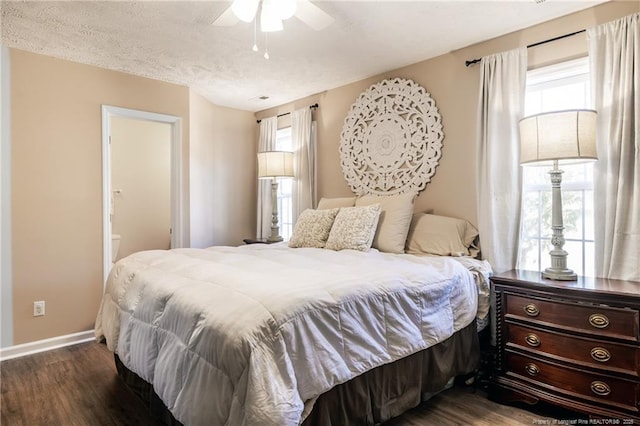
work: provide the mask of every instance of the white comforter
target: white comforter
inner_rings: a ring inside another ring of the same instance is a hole
[[[447,257],[421,257],[380,253],[299,248],[291,249],[283,245],[248,245],[239,247],[219,247],[139,252],[118,262],[111,273],[96,322],[96,337],[106,338],[107,344],[128,368],[153,385],[154,389],[177,419],[186,425],[299,425],[319,394],[372,368],[395,360],[442,341],[470,323],[477,314],[478,291],[473,274],[459,262]]]

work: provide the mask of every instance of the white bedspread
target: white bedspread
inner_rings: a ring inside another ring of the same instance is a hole
[[[473,275],[462,263],[450,258],[387,254],[373,250],[368,253],[305,248],[291,249],[283,245],[248,245],[239,247],[219,247],[140,252],[119,261],[111,273],[96,322],[96,338],[105,337],[109,348],[117,353],[125,366],[153,385],[154,389],[177,419],[186,425],[298,425],[321,393],[368,370],[441,342],[473,321],[477,313],[478,291]]]

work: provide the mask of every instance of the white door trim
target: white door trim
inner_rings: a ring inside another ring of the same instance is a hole
[[[102,105],[102,156],[103,216],[103,272],[105,285],[111,268],[111,233],[112,235],[110,216],[111,207],[110,160],[110,143],[111,121],[112,117],[120,117],[158,122],[170,124],[172,128],[171,149],[171,225],[172,229],[171,240],[171,248],[184,247],[183,210],[182,177],[182,152],[181,121],[180,117],[131,109],[106,105]]]
[[[11,197],[12,190],[11,181],[11,116],[11,97],[10,50],[0,43],[0,348],[10,346],[13,341],[13,297],[12,264],[12,241],[11,216],[12,212]]]

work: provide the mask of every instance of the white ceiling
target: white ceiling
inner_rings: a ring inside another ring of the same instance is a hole
[[[494,1],[313,1],[316,5],[335,18],[335,22],[324,30],[315,31],[294,17],[284,22],[284,31],[269,34],[269,60],[251,50],[253,42],[253,25],[241,22],[231,28],[210,25],[231,3],[223,1],[62,1],[30,1],[20,2],[1,0],[2,43],[6,46],[188,86],[215,104],[251,111],[259,111],[452,51],[485,40],[599,4],[607,0],[582,1],[550,0],[538,5],[534,0]]]

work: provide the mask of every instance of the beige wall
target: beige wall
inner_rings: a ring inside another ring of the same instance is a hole
[[[189,88],[11,49],[12,204],[13,326],[14,334],[13,345],[92,329],[103,289],[102,276],[102,198],[101,105],[105,104],[178,116],[183,118],[184,192],[188,193],[188,132]],[[33,318],[33,303],[43,299],[46,303],[46,316]]]
[[[256,223],[256,175],[255,168],[257,145],[257,127],[254,114],[213,105],[196,93],[192,92],[190,98],[190,131],[191,139],[190,150],[191,194],[192,198],[191,213],[191,246],[196,247],[207,247],[213,245],[240,245],[243,239],[255,235]]]
[[[111,153],[110,158],[112,197],[112,233],[120,236],[119,249],[114,262],[135,252],[153,249],[169,249],[171,245],[171,160],[172,124],[119,117],[112,117],[111,122]]]
[[[182,119],[182,178],[184,237],[188,246],[193,236],[195,246],[201,247],[216,244],[240,244],[242,239],[255,234],[255,160],[257,129],[253,113],[215,106],[185,87],[12,49],[10,53],[11,65],[11,168],[12,258],[13,280],[9,288],[13,294],[13,345],[84,331],[92,330],[103,290],[102,273],[102,197],[101,104],[177,116]],[[33,318],[33,301],[46,301],[46,316]],[[3,284],[3,296],[10,293]]]
[[[422,85],[434,98],[442,116],[445,136],[441,161],[432,180],[416,201],[416,211],[434,209],[435,213],[465,218],[473,223],[477,221],[475,180],[477,108],[479,85],[479,66],[466,67],[463,62],[490,54],[512,49],[576,31],[640,11],[640,2],[612,2],[498,38],[484,42],[422,62],[337,88],[279,107],[257,113],[256,118],[264,118],[317,102],[320,106],[315,113],[318,131],[318,197],[347,196],[351,192],[342,174],[338,149],[344,118],[357,97],[371,85],[385,78],[399,77],[411,79]],[[529,49],[529,66],[536,67],[587,55],[586,34],[582,34],[570,38]]]

